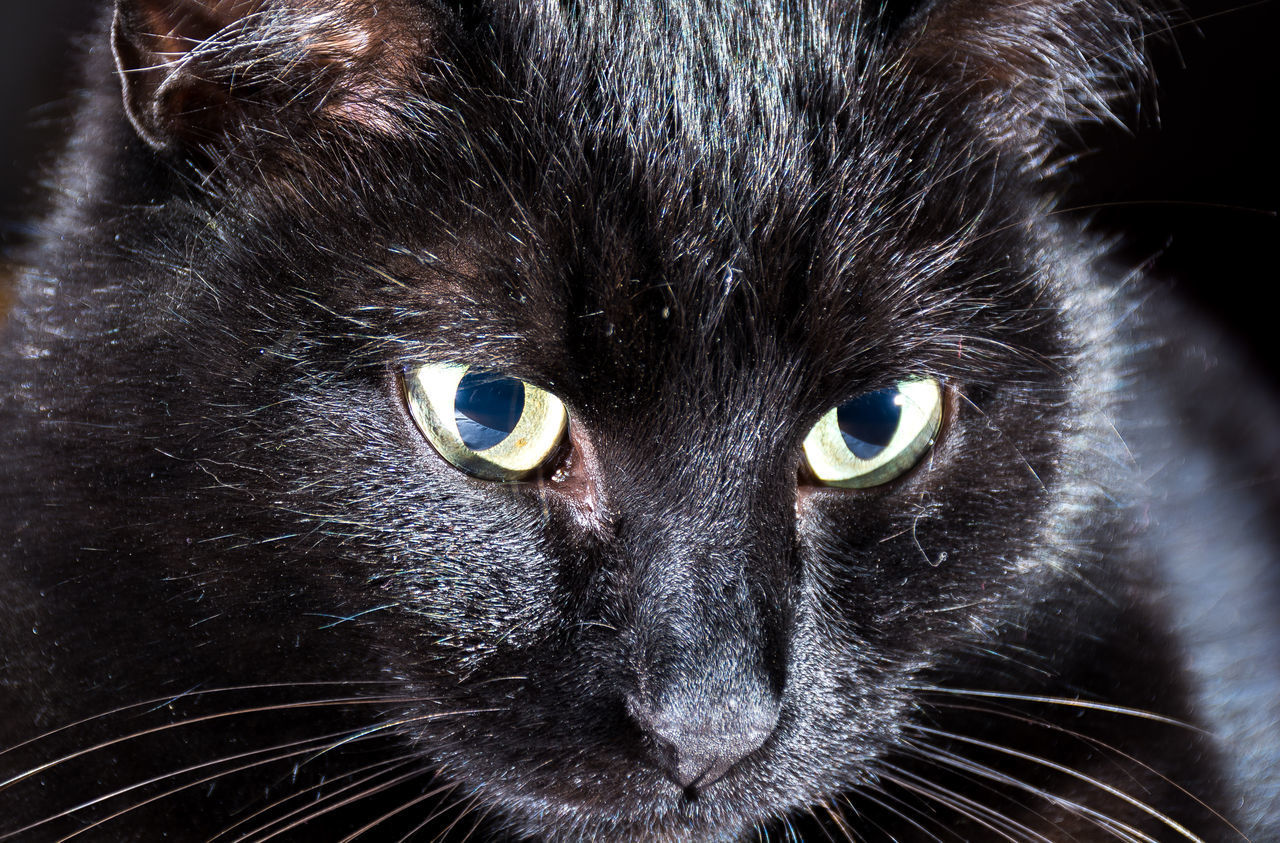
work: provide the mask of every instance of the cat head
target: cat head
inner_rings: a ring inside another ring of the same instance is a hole
[[[392,679],[405,696],[396,730],[433,765],[529,834],[708,839],[877,783],[885,759],[906,746],[921,687],[992,653],[1050,676],[1086,653],[1073,646],[1037,649],[1045,605],[1061,607],[1092,560],[1080,463],[1091,446],[1073,377],[1086,362],[1091,250],[1074,248],[1050,215],[1042,184],[1063,128],[1106,117],[1138,66],[1141,13],[1126,5],[1085,0],[942,0],[892,15],[848,4],[684,3],[451,5],[407,0],[119,0],[111,34],[134,144],[125,153],[149,178],[126,187],[145,214],[115,212],[101,227],[128,262],[138,340],[117,353],[116,378],[144,389],[135,456],[120,482],[170,519],[144,541],[158,573],[192,582],[217,618],[197,628],[227,678],[254,671],[244,628],[291,646],[290,680]],[[456,715],[436,718],[408,700],[428,698]]]

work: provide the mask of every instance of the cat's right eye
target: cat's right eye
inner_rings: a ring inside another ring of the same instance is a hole
[[[424,364],[407,369],[403,374],[406,402],[415,423],[436,451],[453,466],[482,479],[507,482],[518,481],[535,472],[556,454],[567,432],[567,413],[562,402],[551,393],[502,373],[455,364]]]

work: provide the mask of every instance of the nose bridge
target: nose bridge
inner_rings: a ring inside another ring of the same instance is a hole
[[[634,519],[626,553],[632,591],[627,602],[633,607],[632,625],[638,663],[656,671],[668,661],[674,671],[681,665],[733,667],[737,670],[715,674],[727,680],[737,673],[761,673],[767,667],[790,602],[794,510],[771,498],[761,484],[739,482],[712,496],[679,490],[662,509]]]
[[[771,625],[762,604],[765,588],[740,551],[685,547],[659,549],[638,567],[632,603],[633,656],[639,688],[660,696],[687,687],[691,693],[697,685],[712,693],[711,685],[722,685],[717,694],[732,693],[734,684],[771,683],[766,675]]]
[[[632,680],[626,693],[628,713],[652,741],[655,761],[682,787],[706,786],[767,740],[777,721],[781,693],[786,680],[785,658],[792,597],[794,509],[769,498],[761,483],[726,486],[717,481],[720,491],[713,499],[679,490],[662,509],[632,519],[625,544],[628,570],[628,657]]]

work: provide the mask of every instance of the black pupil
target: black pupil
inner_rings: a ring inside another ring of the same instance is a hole
[[[490,372],[472,371],[463,376],[456,391],[454,403],[455,419],[458,431],[464,445],[474,451],[481,451],[497,445],[509,436],[519,422],[524,406],[524,385],[522,381]]]
[[[894,387],[865,394],[841,405],[837,408],[837,418],[844,442],[851,452],[860,459],[869,460],[880,454],[891,441],[899,425],[901,414],[901,393]]]

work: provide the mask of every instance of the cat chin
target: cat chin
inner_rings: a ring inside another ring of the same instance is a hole
[[[734,841],[746,839],[773,816],[785,813],[782,809],[762,811],[759,803],[718,797],[712,789],[697,798],[689,798],[676,785],[646,782],[625,793],[594,799],[584,795],[571,800],[488,786],[482,792],[481,803],[497,814],[496,825],[519,837],[554,843],[607,840],[622,843],[649,841],[669,841],[673,843],[700,843],[706,841]],[[798,811],[803,805],[796,803],[787,807]]]

